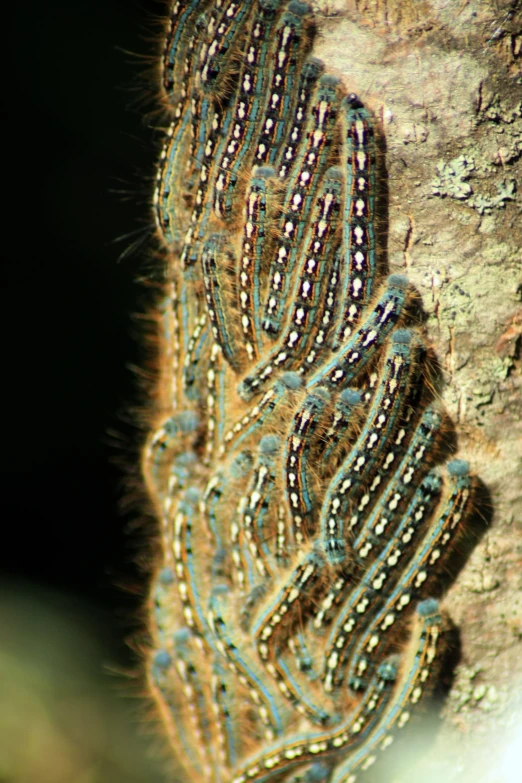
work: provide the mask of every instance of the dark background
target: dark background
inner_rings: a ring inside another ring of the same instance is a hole
[[[126,665],[134,660],[124,640],[140,626],[137,613],[147,586],[135,560],[143,541],[143,531],[132,532],[137,510],[122,513],[122,470],[117,463],[135,439],[135,431],[125,412],[136,399],[136,382],[131,366],[143,362],[134,314],[147,307],[147,292],[138,280],[150,260],[149,206],[158,138],[144,114],[151,109],[152,91],[146,57],[154,51],[159,27],[155,17],[164,13],[164,3],[127,0],[78,0],[59,2],[32,0],[13,3],[2,28],[10,62],[3,72],[5,129],[9,138],[3,145],[4,196],[3,289],[2,370],[4,390],[2,468],[4,480],[0,582],[12,592],[19,589],[59,605],[78,617],[88,616],[105,660]]]

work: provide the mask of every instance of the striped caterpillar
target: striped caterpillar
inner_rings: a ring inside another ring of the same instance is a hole
[[[367,771],[432,688],[445,644],[445,622],[433,597],[455,542],[472,517],[478,484],[463,459],[448,462],[446,476],[436,467],[448,459],[448,421],[434,398],[434,374],[416,293],[403,275],[386,275],[377,240],[376,202],[379,194],[376,136],[371,112],[311,55],[315,26],[311,8],[300,0],[176,1],[172,7],[164,54],[163,99],[173,117],[160,158],[154,203],[158,236],[164,245],[167,312],[163,340],[169,410],[159,417],[143,449],[144,478],[157,509],[163,555],[151,587],[150,618],[155,648],[148,657],[148,681],[174,751],[192,781],[355,781]]]

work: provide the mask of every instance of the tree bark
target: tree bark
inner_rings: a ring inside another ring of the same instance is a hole
[[[436,739],[424,760],[422,779],[487,782],[516,780],[501,773],[509,743],[522,728],[522,388],[520,347],[522,340],[522,266],[521,171],[522,139],[522,3],[475,0],[343,0],[316,2],[319,34],[314,53],[341,75],[348,88],[359,94],[380,119],[385,140],[389,201],[387,252],[390,272],[405,272],[422,294],[432,341],[445,371],[447,381],[443,397],[459,432],[459,455],[467,458],[489,488],[494,509],[491,524],[442,604],[460,630],[461,656]]]

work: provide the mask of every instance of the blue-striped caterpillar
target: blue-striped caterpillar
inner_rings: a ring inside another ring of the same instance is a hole
[[[444,626],[435,599],[445,572],[446,554],[472,515],[476,482],[461,459],[448,463],[446,478],[439,467],[449,454],[448,420],[437,400],[436,375],[417,293],[402,274],[386,274],[377,212],[383,173],[378,164],[378,128],[369,109],[312,55],[315,24],[311,8],[300,0],[175,0],[166,38],[162,93],[171,116],[153,198],[159,236],[166,255],[161,324],[165,364],[160,375],[162,405],[143,450],[143,471],[159,522],[162,557],[151,585],[150,618],[155,651],[147,661],[149,682],[170,741],[192,779],[307,783],[357,781],[389,744],[435,680]]]

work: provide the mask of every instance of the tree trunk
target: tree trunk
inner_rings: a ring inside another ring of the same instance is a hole
[[[462,651],[453,687],[442,713],[443,723],[427,760],[422,779],[432,773],[436,780],[512,781],[515,777],[501,777],[509,744],[522,729],[522,463],[522,412],[520,347],[522,330],[522,255],[521,184],[522,126],[521,79],[522,3],[458,0],[405,2],[401,0],[338,0],[315,3],[321,30],[314,53],[342,76],[349,90],[357,92],[381,120],[387,148],[386,159],[389,192],[388,253],[390,272],[404,272],[422,293],[432,341],[448,377],[443,397],[459,431],[459,450],[489,487],[494,507],[493,520],[443,603],[460,630]]]

